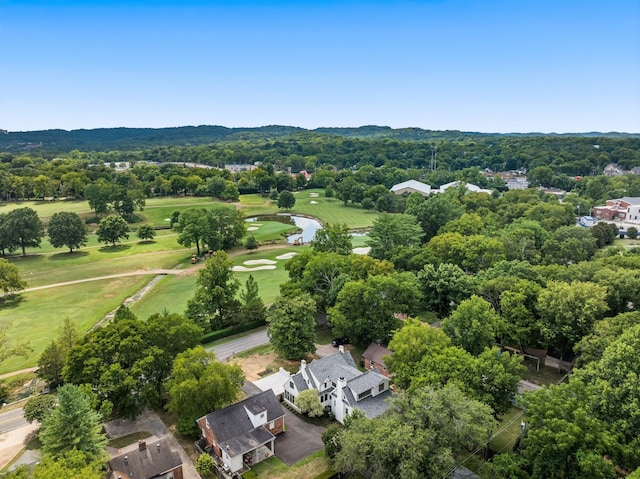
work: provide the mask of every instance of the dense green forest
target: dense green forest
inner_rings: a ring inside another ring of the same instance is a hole
[[[501,170],[550,166],[558,173],[573,176],[597,175],[606,164],[613,162],[625,169],[640,165],[640,135],[594,133],[570,135],[514,134],[509,135],[423,130],[417,128],[395,129],[373,126],[354,128],[323,128],[311,131],[293,127],[272,126],[257,128],[228,128],[217,126],[199,126],[157,129],[122,128],[66,131],[58,130],[7,133],[0,138],[0,149],[3,161],[22,154],[34,155],[49,159],[70,154],[75,158],[108,162],[115,161],[193,162],[219,167],[225,164],[264,162],[280,167],[289,167],[295,172],[305,169],[311,172],[322,165],[332,165],[340,169],[371,165],[378,167],[384,165],[402,168],[424,168],[430,166],[432,157],[440,170],[454,171],[473,166]]]

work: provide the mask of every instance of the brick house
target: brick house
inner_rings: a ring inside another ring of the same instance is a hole
[[[375,343],[371,343],[368,348],[364,351],[362,355],[364,362],[364,366],[366,370],[377,369],[383,376],[389,377],[389,373],[386,365],[383,359],[384,356],[390,356],[393,352],[382,346]]]
[[[284,388],[283,400],[293,408],[299,410],[295,405],[295,399],[301,391],[309,389],[316,389],[321,403],[326,409],[330,409],[338,422],[342,423],[356,409],[361,410],[367,418],[377,417],[388,409],[389,403],[385,400],[391,396],[389,388],[389,378],[383,375],[376,369],[371,369],[365,372],[360,371],[349,352],[345,352],[344,347],[340,345],[338,353],[315,360],[308,364],[302,359],[299,371],[295,374],[285,383]]]
[[[224,470],[233,473],[243,470],[245,464],[249,465],[256,464],[274,454],[274,446],[275,436],[284,431],[284,410],[271,389],[220,410],[208,414],[196,420],[201,433],[201,440],[202,448],[213,456],[216,463],[222,466]]]
[[[119,456],[115,457],[109,461],[107,479],[183,479],[182,461],[179,452],[171,449],[168,440],[158,440],[149,444],[145,441],[141,441],[137,444],[124,448]]]

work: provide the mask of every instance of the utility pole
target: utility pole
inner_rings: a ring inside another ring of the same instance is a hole
[[[435,171],[437,166],[437,146],[434,144],[431,145],[432,154],[430,168],[433,171]]]

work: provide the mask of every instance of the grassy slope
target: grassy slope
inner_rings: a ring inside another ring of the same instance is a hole
[[[22,300],[0,306],[0,321],[10,321],[9,337],[30,339],[33,350],[26,358],[13,358],[1,364],[0,373],[34,365],[44,347],[56,337],[58,328],[64,318],[71,317],[83,332],[148,282],[152,275],[90,282],[32,292],[23,293]],[[141,244],[132,232],[129,240],[114,248],[101,246],[94,235],[89,235],[89,243],[79,251],[69,254],[63,249],[54,249],[44,238],[41,248],[29,249],[27,258],[16,256],[9,259],[18,267],[30,287],[158,268],[190,267],[189,259],[192,249],[186,250],[177,243],[175,233],[170,230],[159,230],[156,240]],[[344,222],[354,229],[369,226],[378,213],[343,206],[338,200],[323,198],[321,190],[296,192],[297,205],[291,212],[313,216],[324,222]],[[197,274],[178,277],[166,277],[132,309],[143,319],[166,308],[177,313],[185,310],[188,299],[192,297]],[[287,274],[282,266],[283,262],[274,258],[288,251],[302,251],[294,246],[277,250],[260,249],[251,253],[240,250],[234,253],[236,266],[247,260],[268,259],[278,261],[277,269],[251,272],[259,285],[261,297],[267,305],[276,298],[279,292],[279,285],[287,279]],[[139,216],[157,226],[166,226],[165,220],[173,211],[198,206],[205,207],[214,203],[207,198],[189,197],[149,198],[146,209]],[[0,213],[27,206],[35,209],[44,220],[57,211],[73,211],[87,216],[91,214],[87,201],[25,202],[0,204]],[[258,195],[243,195],[239,205],[244,215],[277,213],[278,209],[267,199]],[[293,227],[274,222],[261,222],[258,230],[250,232],[263,242],[280,237]],[[236,275],[243,285],[250,273],[240,272]],[[353,246],[361,245],[364,239],[356,238]]]

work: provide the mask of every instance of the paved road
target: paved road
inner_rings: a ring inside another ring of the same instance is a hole
[[[23,408],[19,408],[0,414],[0,434],[2,434],[24,426],[29,423],[24,419],[23,414]]]
[[[221,344],[205,348],[209,351],[213,350],[215,352],[217,360],[224,362],[228,360],[234,354],[246,351],[265,344],[269,344],[269,340],[266,328],[263,329],[245,336],[237,338]]]

